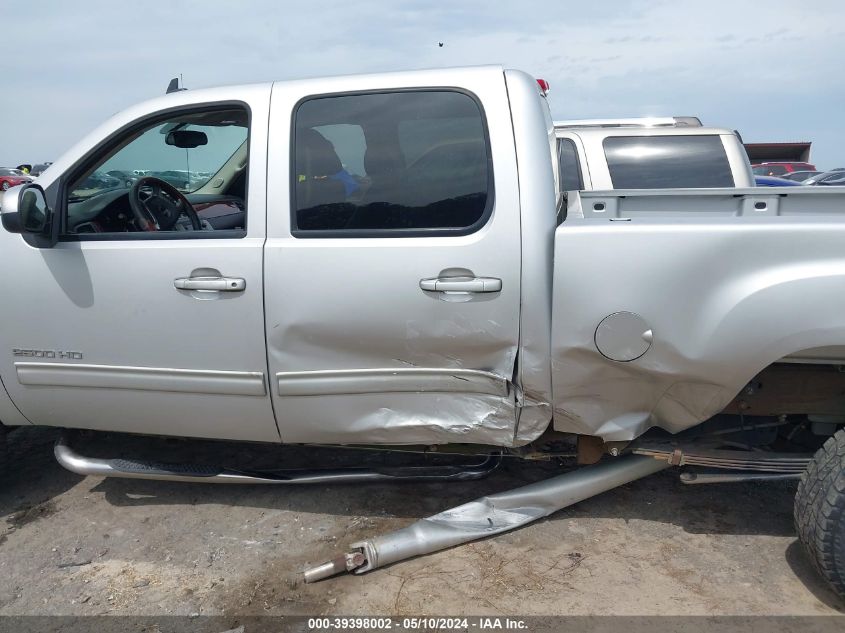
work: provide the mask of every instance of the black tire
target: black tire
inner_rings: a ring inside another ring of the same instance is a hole
[[[801,479],[796,495],[794,509],[795,526],[799,537],[817,569],[839,596],[845,598],[845,429],[841,429],[824,443],[815,455]]]

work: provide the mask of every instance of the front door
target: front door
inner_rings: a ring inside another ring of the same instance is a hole
[[[343,79],[274,87],[269,155],[268,240],[265,252],[265,301],[271,390],[283,442],[426,444],[451,443],[512,444],[516,422],[513,380],[519,331],[520,253],[519,205],[512,129],[502,73],[493,69],[472,74],[417,75],[422,87],[396,90],[389,86],[396,78],[380,78],[381,85],[369,85],[363,77],[352,94]]]
[[[249,440],[279,441],[267,388],[263,325],[262,252],[264,237],[264,150],[261,143],[250,143],[250,115],[244,103],[174,107],[140,122],[116,122],[114,135],[85,154],[47,189],[63,225],[63,238],[54,248],[37,250],[20,241],[7,240],[18,266],[4,285],[15,299],[4,302],[0,372],[13,402],[32,423],[101,430]],[[269,87],[248,91],[253,112],[268,111]]]

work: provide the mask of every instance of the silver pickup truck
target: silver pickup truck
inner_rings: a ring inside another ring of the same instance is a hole
[[[559,192],[557,139],[544,92],[531,76],[497,66],[280,82],[168,94],[118,114],[66,153],[35,183],[12,188],[3,199],[0,256],[4,319],[0,334],[0,418],[5,428],[24,425],[240,441],[385,447],[425,451],[446,444],[453,452],[487,456],[473,467],[249,472],[212,464],[174,464],[87,456],[83,437],[68,434],[55,447],[60,463],[81,474],[235,483],[294,484],[314,482],[473,478],[484,475],[503,456],[552,459],[575,453],[583,468],[516,490],[483,498],[366,542],[307,574],[310,581],[344,570],[358,572],[516,527],[598,492],[675,465],[686,483],[801,478],[796,501],[796,528],[822,573],[841,594],[845,585],[845,194],[823,189],[772,192],[749,188]]]

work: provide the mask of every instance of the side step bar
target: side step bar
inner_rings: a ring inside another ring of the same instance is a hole
[[[55,444],[54,453],[57,460],[64,468],[80,475],[206,483],[245,484],[285,484],[289,485],[310,484],[344,483],[452,481],[464,481],[481,479],[497,468],[501,462],[501,454],[491,454],[479,463],[471,465],[461,465],[390,467],[370,469],[360,468],[330,469],[308,469],[261,471],[252,472],[227,469],[223,467],[188,464],[174,464],[137,460],[96,458],[81,456],[70,447],[66,437],[61,437]]]
[[[510,491],[489,495],[418,521],[407,527],[391,533],[351,545],[351,551],[304,572],[305,581],[310,583],[347,571],[359,574],[413,557],[431,553],[475,540],[515,529],[593,496],[660,471],[671,466],[665,461],[638,455],[628,455],[524,486]]]

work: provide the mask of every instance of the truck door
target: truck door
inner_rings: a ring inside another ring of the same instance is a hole
[[[511,445],[515,433],[514,376],[519,329],[520,271],[519,204],[513,135],[502,70],[480,70],[413,74],[418,87],[407,89],[408,75],[356,78],[354,92],[344,79],[274,86],[269,149],[268,239],[265,251],[265,305],[271,392],[283,442],[431,444],[451,441]]]
[[[232,91],[232,100],[194,105],[187,101],[204,98],[183,93],[162,99],[160,113],[116,120],[101,141],[65,168],[60,163],[50,168],[63,174],[46,187],[55,213],[64,225],[60,242],[53,248],[33,249],[20,239],[4,239],[5,261],[16,263],[4,286],[14,300],[4,301],[0,371],[11,398],[23,414],[35,424],[159,434],[271,441],[279,441],[267,388],[263,322],[262,251],[265,234],[265,136],[271,86]]]

